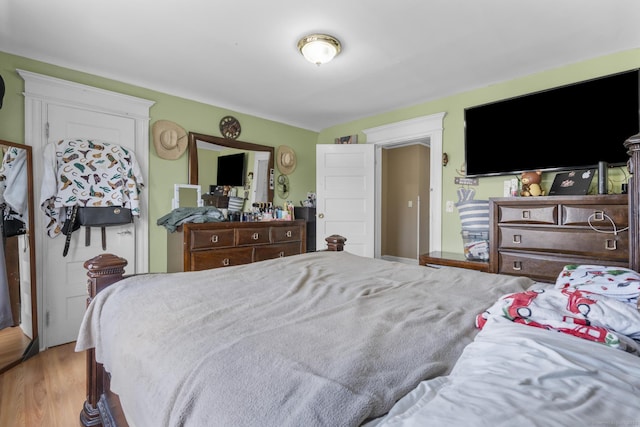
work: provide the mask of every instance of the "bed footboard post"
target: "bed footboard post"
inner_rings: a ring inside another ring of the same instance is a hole
[[[330,251],[342,251],[344,250],[344,246],[347,239],[345,237],[338,235],[332,235],[324,239],[327,243],[328,249]]]
[[[639,271],[640,267],[640,206],[637,205],[640,203],[640,175],[639,171],[640,165],[640,133],[627,139],[624,144],[630,157],[627,165],[630,175],[628,186],[629,220],[629,268]]]
[[[126,259],[110,254],[101,254],[85,262],[84,266],[87,270],[88,280],[87,287],[88,292],[87,305],[91,302],[94,297],[102,290],[123,278],[125,265],[128,263]],[[96,362],[94,349],[91,349],[86,352],[86,375],[87,397],[80,414],[80,420],[82,425],[86,427],[102,425],[98,403],[104,390],[104,382],[102,365]]]

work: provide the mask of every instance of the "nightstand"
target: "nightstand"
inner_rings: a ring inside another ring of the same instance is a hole
[[[446,266],[470,269],[486,272],[489,271],[489,261],[481,261],[469,260],[462,254],[447,252],[435,251],[429,253],[420,255],[419,260],[419,264],[425,266],[437,267],[438,266]]]

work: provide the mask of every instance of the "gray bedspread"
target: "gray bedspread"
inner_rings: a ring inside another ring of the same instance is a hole
[[[474,316],[492,304],[501,295],[530,287],[531,280],[453,268],[434,269],[360,257],[346,252],[317,252],[241,266],[187,273],[141,275],[124,280],[99,294],[87,310],[77,341],[77,351],[95,347],[97,360],[112,374],[112,390],[119,394],[127,419],[133,427],[186,426],[306,426],[355,426],[386,413],[393,404],[421,381],[448,373],[464,348],[475,337]]]

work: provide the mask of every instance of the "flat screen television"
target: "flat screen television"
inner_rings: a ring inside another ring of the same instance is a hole
[[[245,166],[245,153],[239,153],[235,154],[220,156],[218,157],[217,172],[217,186],[244,186]]]
[[[628,158],[623,144],[626,139],[640,132],[640,69],[603,77],[465,109],[465,153],[466,175],[470,177],[515,174],[531,170],[556,171],[596,167],[601,161],[613,166],[625,165]]]

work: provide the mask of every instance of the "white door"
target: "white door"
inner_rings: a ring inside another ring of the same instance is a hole
[[[24,334],[33,340],[33,317],[31,301],[37,296],[31,293],[31,282],[36,279],[31,277],[31,271],[30,267],[33,260],[30,259],[29,254],[30,249],[28,235],[25,234],[17,236],[18,240],[18,250],[21,255],[19,258],[19,271],[20,283],[21,301],[24,302],[20,304],[21,310],[20,326]]]
[[[370,144],[318,144],[316,148],[316,190],[317,194],[316,217],[317,237],[316,248],[321,249],[326,247],[325,237],[336,233],[347,238],[345,250],[361,256],[374,257],[375,231],[374,217],[375,197],[375,157],[374,146]]]
[[[249,206],[252,206],[254,202],[266,202],[268,199],[267,176],[268,170],[268,162],[270,153],[257,151],[254,154],[253,177],[252,188],[249,200]]]
[[[66,236],[60,235],[54,238],[45,237],[43,241],[45,257],[44,261],[45,322],[47,346],[54,346],[76,340],[80,323],[86,308],[87,289],[86,271],[83,265],[86,260],[105,252],[102,248],[100,228],[91,228],[90,246],[85,246],[85,228],[83,227],[72,234],[69,251],[66,257],[62,255]],[[48,104],[47,117],[49,132],[48,142],[55,141],[66,138],[89,138],[117,144],[135,150],[135,120],[131,118],[58,105]],[[116,254],[128,260],[130,269],[135,263],[135,228],[133,224],[106,228],[107,252]]]

